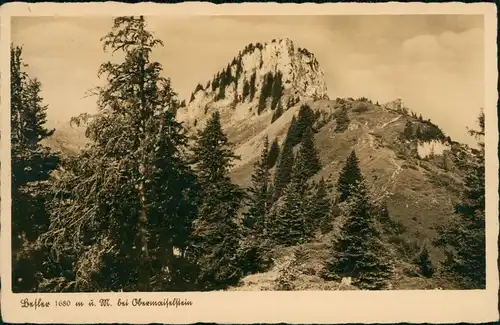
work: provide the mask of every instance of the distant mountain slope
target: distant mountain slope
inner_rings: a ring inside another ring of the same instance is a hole
[[[85,136],[85,127],[72,124],[68,122],[58,122],[52,124],[55,131],[53,136],[43,140],[43,144],[53,149],[52,150],[64,153],[64,154],[73,155],[79,152],[86,144],[88,140]]]

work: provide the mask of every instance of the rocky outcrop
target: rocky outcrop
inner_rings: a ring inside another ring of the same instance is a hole
[[[308,50],[296,47],[290,39],[279,39],[263,44],[259,43],[247,45],[229,64],[206,83],[197,85],[185,107],[181,107],[177,113],[177,118],[182,121],[188,126],[195,127],[200,124],[211,114],[214,109],[218,109],[225,120],[225,125],[230,125],[235,122],[246,120],[253,117],[267,114],[278,109],[284,111],[302,101],[327,99],[327,88],[324,78],[324,74],[316,58]]]

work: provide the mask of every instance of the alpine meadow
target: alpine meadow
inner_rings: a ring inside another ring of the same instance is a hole
[[[80,111],[58,124],[50,123],[52,102],[45,95],[46,84],[40,72],[44,61],[25,56],[30,44],[13,37],[10,52],[12,210],[12,289],[14,293],[84,292],[238,291],[484,289],[486,285],[485,190],[485,115],[481,106],[466,108],[473,113],[467,124],[449,123],[469,133],[467,144],[426,115],[441,108],[407,107],[404,94],[385,102],[365,97],[343,97],[343,63],[337,56],[333,63],[322,65],[329,56],[317,57],[314,48],[306,48],[292,36],[255,40],[231,49],[233,56],[181,95],[176,88],[183,76],[167,76],[165,66],[177,64],[161,57],[164,49],[172,47],[168,37],[160,39],[148,16],[109,17],[110,28],[88,43],[94,46],[100,42],[102,62],[91,71],[94,85],[87,94],[96,110]],[[58,92],[71,94],[70,83],[85,79],[76,72],[67,80],[57,80]],[[413,92],[431,103],[433,99],[420,84],[412,83]],[[358,75],[359,91],[375,94]],[[458,52],[447,32],[448,55]],[[210,56],[202,51],[188,54],[209,62]],[[211,40],[213,47],[228,47],[222,38]],[[65,102],[67,112],[82,94]],[[442,112],[452,120],[462,112]],[[186,60],[183,74],[194,68]],[[338,84],[329,84],[334,74]]]

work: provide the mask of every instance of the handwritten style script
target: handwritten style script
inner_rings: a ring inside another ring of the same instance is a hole
[[[173,298],[157,299],[149,300],[141,298],[126,299],[118,298],[117,300],[107,299],[109,298],[95,300],[91,299],[87,301],[76,301],[60,299],[51,300],[40,298],[31,299],[25,298],[20,300],[21,308],[28,308],[36,310],[38,309],[60,307],[72,308],[93,307],[111,307],[115,306],[120,307],[172,307],[176,308],[181,307],[188,307],[193,305],[192,301],[187,299]]]

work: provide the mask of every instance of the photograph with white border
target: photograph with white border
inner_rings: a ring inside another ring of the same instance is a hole
[[[234,323],[423,323],[486,322],[498,320],[498,232],[497,21],[495,4],[352,3],[316,4],[242,3],[123,4],[113,3],[43,4],[10,3],[0,7],[1,81],[1,315],[7,323],[157,323],[184,324],[200,322]]]

